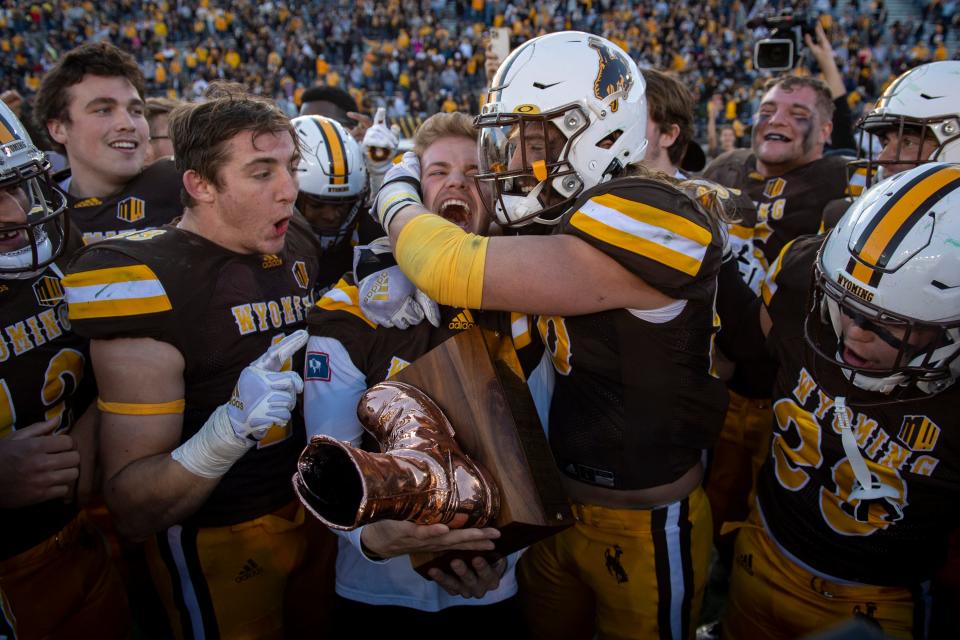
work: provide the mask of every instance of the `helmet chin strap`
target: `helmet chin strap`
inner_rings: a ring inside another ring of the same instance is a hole
[[[547,183],[541,180],[526,196],[514,196],[502,195],[503,206],[509,207],[506,218],[513,219],[519,219],[536,213],[542,210],[543,206],[538,197]]]
[[[857,484],[850,493],[849,498],[859,500],[869,500],[883,498],[897,498],[898,494],[895,489],[884,484],[878,480],[874,481],[872,474],[869,470],[864,459],[861,454],[852,430],[845,397],[842,396],[835,398],[834,410],[836,418],[840,428],[842,446],[853,471]]]

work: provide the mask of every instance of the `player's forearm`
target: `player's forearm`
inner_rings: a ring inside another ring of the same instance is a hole
[[[135,461],[107,480],[104,489],[105,499],[120,532],[131,539],[141,539],[182,521],[197,511],[220,481],[220,478],[204,478],[189,472],[166,452]]]
[[[98,438],[100,415],[95,402],[91,402],[88,408],[76,422],[71,431],[70,435],[74,438],[80,457],[79,477],[77,481],[76,494],[76,500],[81,506],[87,504],[97,489],[97,452],[99,445]]]

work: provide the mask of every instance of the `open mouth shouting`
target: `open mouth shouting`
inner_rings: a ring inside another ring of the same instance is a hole
[[[444,218],[452,222],[465,231],[473,231],[472,227],[473,221],[473,211],[471,206],[466,200],[453,197],[447,197],[442,200],[438,209],[438,214]]]

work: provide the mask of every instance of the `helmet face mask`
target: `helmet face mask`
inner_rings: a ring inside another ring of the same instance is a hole
[[[875,307],[854,295],[823,273],[819,259],[815,269],[808,314],[804,326],[804,337],[817,356],[841,369],[848,381],[858,389],[885,394],[876,404],[917,397],[915,386],[925,395],[933,395],[951,384],[956,374],[953,370],[960,352],[960,321],[944,324],[927,323]],[[855,365],[845,358],[844,330],[842,316],[846,316],[847,322],[873,334],[896,354],[885,367]]]
[[[854,387],[879,394],[867,405],[933,395],[949,387],[960,375],[960,250],[952,239],[960,235],[960,165],[934,162],[910,169],[874,186],[859,198],[824,241],[816,261],[804,331],[806,341],[819,358],[839,368]]]
[[[6,105],[0,104],[0,125],[9,140],[0,146],[0,191],[4,192],[4,207],[19,207],[23,217],[12,222],[9,218],[0,223],[0,242],[6,250],[0,249],[0,279],[25,279],[33,277],[58,258],[64,251],[68,235],[68,226],[66,220],[66,198],[53,184],[49,174],[50,165],[44,154],[35,147],[23,127]]]
[[[641,161],[645,153],[647,112],[644,80],[634,61],[616,45],[601,37],[579,32],[558,32],[531,39],[513,51],[501,65],[493,79],[486,103],[474,125],[480,129],[480,171],[476,180],[492,187],[492,203],[487,207],[501,226],[554,225],[582,192],[619,175],[628,164]]]
[[[555,224],[571,202],[583,189],[584,185],[567,159],[572,145],[588,126],[588,120],[580,107],[574,104],[543,114],[531,115],[511,113],[491,113],[478,116],[474,125],[481,130],[479,142],[480,157],[479,170],[476,179],[482,191],[492,193],[493,204],[484,201],[489,213],[504,221],[508,211],[513,211],[509,226],[524,226],[535,221],[544,224]]]
[[[366,191],[357,196],[344,198],[320,198],[305,192],[300,192],[297,199],[296,207],[305,217],[321,243],[321,247],[325,250],[347,241],[352,233],[354,223],[366,199]]]
[[[302,153],[299,165],[299,193],[296,206],[312,226],[325,251],[348,241],[352,235],[360,210],[366,202],[369,188],[363,153],[360,145],[341,124],[330,118],[314,115],[295,117],[292,121],[301,145]]]
[[[960,61],[943,61],[921,65],[904,73],[887,88],[878,100],[874,110],[864,115],[856,125],[859,130],[858,157],[851,167],[855,172],[863,173],[866,187],[899,171],[928,162],[960,162]],[[898,145],[891,159],[882,159],[873,153],[871,136],[896,135]],[[900,148],[905,135],[927,142],[909,150]]]

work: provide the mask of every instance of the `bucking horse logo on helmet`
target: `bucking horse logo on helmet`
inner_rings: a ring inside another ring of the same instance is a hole
[[[591,38],[588,43],[590,47],[596,50],[600,59],[599,70],[594,82],[594,95],[601,100],[616,92],[628,90],[633,85],[633,79],[628,62],[622,53],[615,51],[599,40]],[[618,108],[618,101],[614,100],[610,105],[611,112],[616,112]]]

